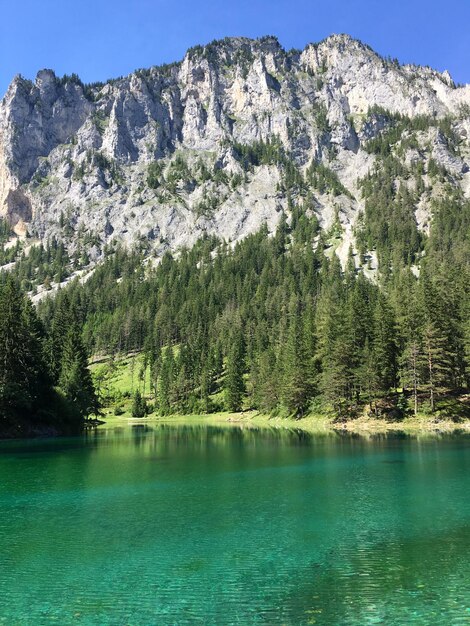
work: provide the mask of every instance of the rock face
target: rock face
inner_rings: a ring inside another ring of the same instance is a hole
[[[71,250],[88,245],[99,259],[103,245],[117,239],[130,246],[140,242],[157,253],[191,244],[204,233],[215,234],[233,242],[258,229],[265,222],[273,230],[283,210],[288,211],[288,194],[282,191],[283,166],[276,162],[254,162],[248,168],[241,157],[244,147],[272,141],[278,143],[301,173],[313,162],[320,163],[336,174],[345,192],[333,195],[327,190],[313,191],[310,206],[326,229],[339,217],[344,234],[339,254],[344,256],[354,240],[352,228],[363,203],[357,181],[372,169],[377,158],[363,147],[387,128],[387,113],[448,119],[460,140],[459,154],[454,154],[435,125],[420,133],[419,145],[409,147],[400,157],[406,161],[433,159],[456,176],[456,183],[469,194],[470,86],[456,87],[448,74],[383,59],[362,43],[343,35],[335,35],[302,51],[285,51],[274,37],[255,40],[232,38],[189,50],[182,62],[140,71],[104,84],[84,85],[76,76],[59,78],[50,70],[40,70],[34,83],[17,76],[0,104],[0,212],[21,236],[25,232],[44,241],[53,237],[64,240]],[[417,207],[418,221],[426,222],[430,216],[426,201]]]

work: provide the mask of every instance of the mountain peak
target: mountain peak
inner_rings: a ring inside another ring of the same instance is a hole
[[[181,62],[132,73],[127,77],[87,86],[75,75],[58,78],[52,69],[41,69],[33,83],[17,76],[0,106],[0,212],[13,223],[26,223],[30,234],[42,240],[53,238],[65,241],[72,251],[83,245],[83,232],[94,243],[97,259],[107,243],[118,239],[131,247],[143,241],[157,255],[192,243],[205,232],[236,242],[265,222],[272,231],[283,212],[289,212],[292,202],[302,202],[308,186],[289,191],[291,180],[304,180],[309,170],[312,182],[310,211],[315,211],[321,224],[327,229],[339,222],[343,227],[342,242],[337,251],[342,258],[354,241],[354,224],[364,207],[360,181],[376,168],[375,142],[388,154],[394,150],[380,138],[401,123],[405,142],[395,156],[400,163],[422,162],[423,169],[431,159],[454,175],[461,189],[470,189],[466,148],[461,151],[455,138],[470,136],[468,120],[460,113],[470,106],[470,89],[455,90],[449,76],[426,68],[400,65],[377,55],[370,47],[346,34],[334,34],[317,44],[308,45],[304,51],[286,52],[274,36],[258,38],[231,37],[191,48]],[[420,223],[428,222],[432,197],[423,197],[418,212]],[[73,225],[63,230],[64,221]],[[292,179],[286,184],[286,170]]]

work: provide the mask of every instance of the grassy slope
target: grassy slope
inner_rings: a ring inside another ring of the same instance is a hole
[[[365,416],[343,423],[333,423],[333,418],[323,415],[309,415],[302,419],[272,417],[251,411],[233,414],[222,412],[206,415],[177,415],[163,418],[153,413],[145,418],[132,418],[131,412],[132,394],[139,386],[139,371],[142,365],[142,355],[131,355],[111,361],[106,358],[91,365],[92,374],[105,403],[104,418],[109,426],[132,422],[187,423],[202,423],[210,425],[240,425],[248,427],[266,427],[302,429],[311,432],[327,432],[333,429],[368,434],[398,431],[414,434],[429,432],[449,432],[455,430],[470,432],[470,420],[457,422],[441,416],[421,414],[417,417],[409,417],[401,421],[394,422]],[[146,393],[150,391],[149,372],[147,371],[145,385]],[[124,412],[120,415],[115,415],[114,409],[117,404]]]

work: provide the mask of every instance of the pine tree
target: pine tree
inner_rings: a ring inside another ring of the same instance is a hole
[[[210,372],[208,366],[205,366],[202,370],[200,377],[200,391],[199,395],[200,401],[200,410],[204,413],[208,413],[210,409],[210,397],[211,377]]]
[[[309,366],[309,359],[303,331],[302,316],[299,299],[293,296],[289,306],[289,323],[285,345],[282,348],[282,383],[281,400],[288,413],[297,416],[303,416],[308,407],[312,391],[312,378]]]
[[[163,356],[160,377],[158,392],[158,405],[160,414],[164,416],[171,414],[172,410],[171,400],[174,383],[174,372],[175,366],[174,359],[173,348],[169,346],[165,351]]]
[[[225,403],[227,410],[234,412],[241,411],[245,392],[244,372],[245,364],[245,349],[243,337],[240,330],[236,330],[233,334],[227,357],[225,379],[224,383]]]
[[[359,370],[359,380],[362,392],[363,392],[372,409],[373,406],[376,414],[377,414],[377,405],[374,401],[376,398],[380,388],[379,379],[377,373],[377,364],[374,352],[370,345],[369,339],[367,337],[362,353],[361,364]]]
[[[463,351],[455,318],[457,306],[451,300],[448,292],[453,288],[449,285],[439,285],[437,277],[432,280],[425,267],[421,277],[420,288],[420,294],[424,315],[424,323],[422,328],[423,348],[426,365],[425,387],[429,394],[431,412],[435,412],[436,396],[447,387],[451,387],[458,378],[456,353]]]
[[[141,418],[146,416],[147,410],[147,405],[144,398],[138,389],[136,390],[133,397],[133,401],[131,409],[131,413],[133,417]]]
[[[6,420],[13,421],[19,418],[29,417],[38,410],[45,407],[40,407],[40,399],[44,397],[50,387],[40,339],[39,323],[32,307],[22,294],[18,286],[12,277],[7,277],[4,284],[0,286],[0,318],[2,322],[0,326],[0,417]]]
[[[48,356],[53,382],[57,384],[61,373],[63,352],[66,339],[69,330],[76,320],[71,312],[70,302],[67,294],[59,296],[61,300],[55,309],[53,318],[51,324],[50,332],[48,340]]]
[[[440,332],[436,325],[429,321],[424,328],[424,350],[426,363],[427,377],[425,386],[429,393],[431,413],[435,411],[436,396],[448,385],[452,371],[452,362],[447,339],[444,334]]]
[[[268,348],[258,356],[253,366],[251,378],[252,394],[254,405],[257,409],[265,413],[271,413],[280,402],[280,388],[278,370],[276,356],[272,348]]]
[[[401,364],[400,373],[400,377],[404,388],[411,388],[413,400],[413,410],[415,417],[418,412],[418,394],[419,388],[422,378],[422,373],[425,363],[423,350],[419,338],[410,338],[406,345],[400,359]]]
[[[412,393],[414,415],[417,416],[419,400],[419,391],[423,376],[424,361],[423,340],[422,336],[425,312],[417,278],[409,271],[400,274],[397,278],[393,293],[394,307],[397,312],[398,326],[397,332],[399,351],[397,360],[400,384],[402,385],[404,394],[410,389]]]
[[[58,384],[68,402],[69,402],[77,419],[83,420],[90,415],[99,413],[99,403],[88,366],[88,358],[82,340],[80,327],[74,323],[69,329],[66,335],[62,352],[61,367]]]
[[[470,386],[470,302],[469,300],[468,309],[468,313],[466,316],[466,321],[464,325],[464,344],[465,366],[465,374],[466,382],[467,386]]]
[[[396,326],[392,308],[388,304],[385,296],[380,294],[378,298],[374,313],[373,324],[373,344],[372,348],[376,370],[376,379],[379,391],[386,392],[397,385],[397,359]]]

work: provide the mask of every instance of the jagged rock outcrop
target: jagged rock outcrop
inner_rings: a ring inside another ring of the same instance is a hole
[[[157,253],[191,244],[203,233],[214,233],[232,242],[259,228],[265,222],[273,230],[283,210],[288,210],[288,193],[283,182],[285,166],[273,159],[247,166],[241,157],[241,147],[275,140],[300,173],[313,163],[321,163],[338,177],[343,191],[334,195],[328,189],[312,190],[310,209],[327,229],[338,217],[345,232],[338,250],[343,259],[354,240],[353,224],[364,203],[357,182],[373,168],[376,158],[364,146],[389,127],[387,113],[449,120],[452,133],[460,139],[458,155],[435,125],[420,131],[418,139],[399,156],[406,162],[434,160],[455,175],[455,182],[469,195],[470,86],[456,87],[447,73],[385,60],[363,44],[345,35],[335,35],[302,51],[285,51],[274,37],[258,39],[232,38],[189,50],[182,62],[141,71],[103,84],[85,85],[75,76],[59,78],[50,70],[40,70],[34,82],[16,76],[0,104],[0,214],[7,217],[19,235],[29,234],[43,241],[54,237],[64,240],[72,251],[84,245],[93,246],[98,258],[104,243],[121,240],[129,246],[142,241]],[[430,202],[422,200],[417,208],[420,224],[429,221]]]

